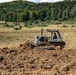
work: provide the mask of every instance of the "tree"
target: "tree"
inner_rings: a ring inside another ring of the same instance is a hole
[[[62,18],[62,12],[60,8],[59,7],[57,18],[58,20]]]
[[[30,13],[30,20],[32,21],[37,20],[37,16],[36,12],[32,11]]]
[[[63,12],[62,18],[64,19],[62,20],[68,20],[69,18],[69,8],[67,7]]]
[[[72,19],[74,19],[75,16],[76,18],[76,5],[72,7],[70,14]]]
[[[54,8],[52,8],[51,12],[52,10],[51,15],[51,20],[54,20]]]
[[[76,0],[63,0],[66,1],[76,1]]]

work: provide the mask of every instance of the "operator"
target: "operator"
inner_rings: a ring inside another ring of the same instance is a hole
[[[54,33],[53,38],[53,40],[57,40],[57,36],[56,33]]]

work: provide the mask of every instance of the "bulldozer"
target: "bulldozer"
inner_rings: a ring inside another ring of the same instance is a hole
[[[41,29],[41,35],[39,36],[35,36],[35,40],[31,43],[31,47],[38,50],[52,50],[50,49],[60,50],[64,48],[66,44],[62,39],[61,35],[60,34],[59,30],[52,30],[48,29],[45,31],[50,32],[50,36],[43,35],[43,29]]]

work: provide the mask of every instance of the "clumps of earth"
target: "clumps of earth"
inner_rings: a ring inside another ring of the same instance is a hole
[[[12,48],[5,47],[7,48],[0,49],[0,74],[3,75],[75,75],[76,73],[76,49],[71,49],[55,50],[35,50],[30,47],[30,43],[28,42],[23,43],[25,44],[20,44],[19,47],[15,48],[17,47],[10,47]]]

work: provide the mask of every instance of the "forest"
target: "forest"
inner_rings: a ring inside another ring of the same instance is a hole
[[[37,22],[42,21],[40,22],[46,21],[50,22],[55,21],[61,22],[68,21],[70,22],[71,21],[75,22],[76,20],[76,2],[75,0],[71,1],[65,0],[61,2],[49,3],[44,3],[46,2],[42,3],[36,3],[25,1],[19,0],[21,1],[15,1],[3,3],[0,3],[0,21],[11,22],[29,22],[27,21],[33,22]]]

